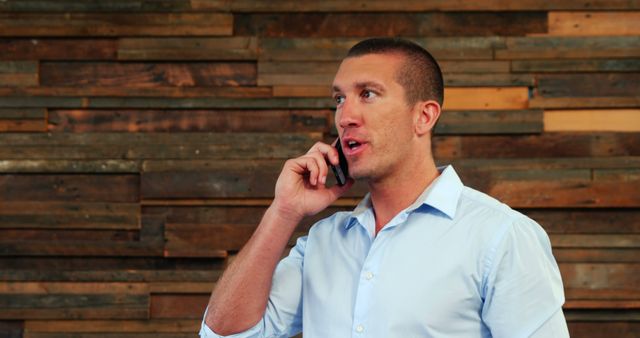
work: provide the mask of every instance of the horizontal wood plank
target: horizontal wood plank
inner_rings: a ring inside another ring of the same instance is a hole
[[[246,36],[236,36],[232,37],[204,38],[126,38],[118,40],[118,50],[117,54],[119,60],[194,60],[200,61],[211,60],[253,60],[257,59],[257,38]]]
[[[37,120],[45,118],[47,113],[46,109],[41,109],[35,108],[37,109],[11,108],[0,109],[0,119],[14,119],[18,120],[29,119],[35,119]]]
[[[242,36],[278,37],[338,37],[403,36],[516,36],[547,32],[547,16],[545,12],[529,11],[531,12],[451,12],[377,13],[303,13],[237,14],[234,18],[234,34]]]
[[[10,145],[10,147],[0,147],[0,156],[5,159],[63,159],[89,160],[112,159],[243,159],[287,158],[307,151],[315,141],[320,140],[320,133],[232,133],[96,133],[50,133],[48,134],[0,134],[0,145]]]
[[[635,108],[640,107],[640,95],[634,95],[636,96],[598,97],[600,96],[590,97],[545,97],[535,96],[528,101],[531,108],[556,109],[581,108]]]
[[[578,60],[513,60],[511,68],[513,72],[555,73],[556,72],[564,73],[569,72],[635,72],[640,71],[640,59],[580,59]]]
[[[623,97],[636,97],[638,94],[638,83],[640,83],[640,72],[630,72],[628,73],[595,73],[591,74],[587,73],[581,74],[545,74],[537,76],[538,82],[538,88],[537,93],[539,96],[552,98],[563,97],[595,97],[600,96]]]
[[[102,37],[125,36],[181,36],[185,35],[202,36],[231,35],[233,27],[233,18],[231,14],[219,13],[125,13],[22,13],[18,15],[10,13],[0,13],[0,36],[21,37],[64,37],[75,36],[84,37],[91,36]]]
[[[80,320],[67,320],[63,321],[41,320],[29,320],[24,322],[26,333],[43,333],[47,332],[56,333],[94,333],[98,332],[111,333],[193,333],[199,330],[200,325],[200,321],[194,320]]]
[[[531,0],[526,0],[515,3],[506,2],[499,0],[486,0],[470,2],[460,0],[441,2],[436,2],[413,0],[403,0],[391,2],[382,0],[365,1],[361,0],[356,1],[342,0],[327,2],[301,2],[293,0],[286,0],[275,3],[267,0],[239,0],[228,2],[217,0],[192,0],[193,9],[220,10],[238,12],[362,12],[447,11],[484,11],[529,10],[585,10],[602,9],[621,10],[636,9],[635,3],[622,0],[612,0],[594,3],[586,0],[576,0],[556,2],[542,2]]]
[[[126,173],[137,174],[140,170],[140,165],[139,161],[125,160],[84,160],[80,161],[76,160],[0,160],[0,173]]]
[[[150,313],[150,319],[173,319],[202,318],[210,297],[209,293],[194,295],[190,294],[186,295],[174,294],[151,294]]]
[[[640,332],[640,323],[633,321],[621,321],[627,319],[623,317],[618,319],[618,321],[606,321],[602,320],[590,321],[577,321],[568,323],[569,330],[571,337],[578,337],[591,338],[615,336],[621,338],[632,338],[637,337]],[[631,310],[626,310],[625,313],[631,312]]]
[[[0,50],[6,51],[0,54],[0,60],[112,60],[116,59],[117,43],[116,39],[78,39],[62,38],[58,39],[42,38],[0,38]]]
[[[140,229],[140,208],[138,204],[128,203],[77,203],[55,202],[3,202],[0,206],[0,228],[33,229],[112,229],[135,230]]]
[[[152,97],[161,98],[165,97],[170,98],[234,98],[241,103],[243,102],[237,98],[249,99],[256,98],[268,98],[272,97],[272,87],[245,87],[231,86],[199,87],[160,86],[152,87],[132,87],[86,86],[79,87],[69,86],[58,87],[40,86],[36,87],[8,87],[0,88],[0,95],[35,97],[41,96],[50,97],[60,96],[85,98],[84,103],[90,102],[86,97],[130,97],[139,98]],[[64,100],[53,101],[52,106],[57,107],[73,106],[66,103],[61,104],[57,102],[67,102]],[[206,106],[211,105],[208,101],[196,100],[196,102],[204,102]],[[193,105],[185,104],[183,108],[192,108]],[[82,104],[74,107],[82,107],[85,105]],[[216,103],[217,99],[209,99]],[[166,108],[159,105],[156,108]]]
[[[575,37],[534,36],[532,37],[507,37],[502,48],[499,47],[495,49],[495,58],[499,60],[508,59],[581,59],[614,58],[636,58],[640,57],[640,51],[636,47],[640,42],[639,36]]]
[[[152,1],[142,0],[112,0],[107,2],[98,0],[84,0],[80,2],[71,0],[7,0],[0,3],[0,10],[6,12],[148,12],[179,11],[188,10],[192,8],[189,0],[156,0]]]
[[[88,175],[80,174],[76,175],[68,174],[51,175],[31,174],[2,174],[0,178],[0,198],[3,202],[34,201],[101,202],[114,202],[118,203],[137,202],[139,197],[139,175]]]
[[[87,63],[65,62],[42,62],[40,69],[40,75],[42,86],[87,86],[126,87],[189,86],[245,86],[256,85],[256,66],[251,63],[232,63],[210,62],[186,63]]]
[[[51,109],[48,115],[49,121],[48,130],[54,132],[193,132],[269,132],[273,133],[284,132],[329,132],[332,121],[332,110],[326,110],[103,110],[65,110]]]
[[[29,86],[38,85],[39,81],[38,72],[38,62],[34,61],[0,61],[0,86]]]
[[[640,132],[640,109],[620,109],[618,110],[552,110],[544,112],[544,130],[551,132],[574,131],[601,131],[624,132]]]
[[[43,132],[47,130],[46,123],[43,119],[37,120],[33,119],[21,120],[4,120],[0,119],[0,132]]]
[[[613,249],[609,248],[601,249],[586,249],[564,248],[554,248],[553,253],[555,258],[558,263],[637,263],[637,258],[640,253],[640,250],[630,249],[626,248],[622,249]]]
[[[548,34],[559,36],[620,36],[625,35],[636,36],[640,34],[640,12],[636,11],[622,12],[557,12],[553,11],[548,13]]]

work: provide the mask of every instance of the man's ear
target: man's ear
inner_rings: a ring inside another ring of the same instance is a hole
[[[416,134],[421,136],[428,133],[432,131],[441,113],[441,107],[436,101],[430,100],[418,103],[417,112],[417,116],[415,128],[416,128]]]

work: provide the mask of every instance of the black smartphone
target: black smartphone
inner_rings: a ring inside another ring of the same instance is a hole
[[[339,157],[339,162],[338,166],[330,165],[333,172],[336,177],[337,183],[340,187],[346,184],[349,173],[348,172],[348,164],[345,156],[343,152],[340,139],[337,139],[336,143],[334,147],[337,149]]]

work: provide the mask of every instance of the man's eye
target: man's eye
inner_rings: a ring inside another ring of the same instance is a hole
[[[364,90],[362,93],[362,97],[366,98],[367,99],[372,98],[377,96],[378,95],[374,92],[369,90]]]
[[[334,98],[337,104],[342,104],[344,101],[344,97],[342,96],[338,96],[334,97]]]

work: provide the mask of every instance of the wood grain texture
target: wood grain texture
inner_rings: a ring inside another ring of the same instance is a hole
[[[0,87],[0,94],[8,96],[16,96],[18,103],[24,97],[42,96],[47,97],[63,96],[84,98],[86,103],[92,100],[88,97],[117,97],[121,98],[132,97],[138,101],[142,98],[208,98],[215,103],[218,99],[233,98],[237,100],[228,100],[227,106],[234,101],[241,105],[243,101],[237,99],[268,98],[272,97],[272,87],[245,87],[231,86],[197,87],[160,86],[148,87],[127,87],[97,86],[61,86],[51,87],[47,86],[29,87]],[[71,105],[68,103],[57,103],[66,101],[61,100],[47,106],[61,108]],[[191,100],[187,100],[188,103],[184,104],[185,108],[193,108]],[[34,98],[35,101],[42,100],[48,101],[43,98]],[[197,100],[194,102],[208,102],[201,100]],[[127,105],[127,99],[122,104]],[[158,106],[156,108],[167,108]],[[78,108],[84,106],[80,104]],[[72,99],[67,101],[74,102]]]
[[[227,86],[256,85],[256,68],[254,64],[248,63],[221,63],[217,62],[187,63],[83,63],[61,62],[43,62],[40,69],[41,84],[45,86],[72,86],[131,87],[186,86],[190,87],[197,86]]]
[[[117,54],[118,60],[195,60],[199,61],[212,60],[253,60],[257,59],[257,38],[246,36],[236,36],[232,37],[208,38],[127,38],[118,40],[118,49]]]
[[[20,13],[19,15],[10,13],[0,13],[0,36],[23,37],[57,37],[74,36],[85,37],[89,36],[102,37],[127,36],[144,36],[148,35],[163,36],[181,36],[185,35],[200,36],[205,35],[210,36],[231,35],[233,27],[233,18],[230,14],[218,13],[119,13],[115,14],[103,13]]]
[[[329,132],[332,121],[332,110],[177,110],[102,110],[50,110],[48,116],[48,130],[54,132],[197,132],[267,132],[271,133],[284,132]]]
[[[33,61],[0,61],[0,86],[18,86],[16,87],[38,85],[39,81],[38,72],[38,63]]]
[[[417,36],[521,36],[529,34],[547,32],[547,16],[545,12],[427,12],[423,13],[287,13],[261,14],[239,14],[234,17],[234,34],[242,36],[278,37],[326,37]]]
[[[0,178],[0,198],[3,202],[16,201],[75,201],[98,202],[138,202],[138,175],[132,175],[44,175],[12,174],[2,174]]]
[[[68,320],[64,321],[46,320],[29,320],[24,322],[26,333],[43,333],[47,332],[54,333],[93,333],[98,332],[121,333],[192,333],[198,331],[200,326],[200,322],[195,320]]]
[[[78,39],[62,38],[58,39],[44,38],[0,38],[0,50],[6,51],[0,54],[0,60],[111,60],[116,59],[117,43],[116,39]]]
[[[191,9],[190,0],[156,0],[152,1],[144,0],[112,0],[108,1],[90,0],[85,0],[81,2],[70,0],[7,0],[0,3],[0,10],[4,12],[146,12],[181,11]]]
[[[559,36],[621,36],[623,35],[636,36],[640,33],[640,12],[635,11],[625,12],[557,12],[553,11],[548,13],[548,34]]]
[[[640,72],[631,72],[627,73],[611,73],[555,74],[544,74],[537,76],[538,84],[537,95],[544,97],[554,98],[571,97],[596,97],[600,96],[611,97],[637,97],[640,87]]]
[[[516,60],[512,61],[511,68],[513,72],[535,72],[539,73],[560,72],[634,72],[640,71],[640,59],[583,59],[581,60]]]
[[[553,110],[544,112],[544,130],[550,132],[573,131],[601,131],[624,132],[640,132],[640,109],[619,109],[617,110]]]

